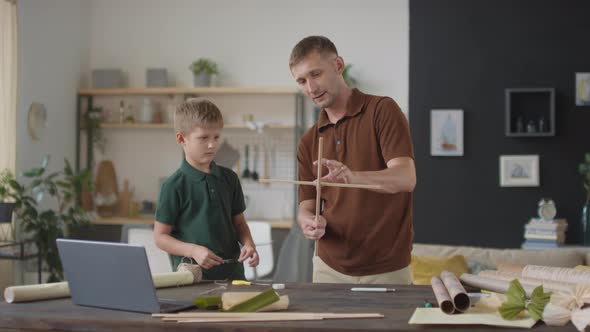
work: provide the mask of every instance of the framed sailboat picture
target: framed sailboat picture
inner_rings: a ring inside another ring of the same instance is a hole
[[[463,117],[463,110],[457,109],[433,109],[431,112],[431,156],[463,156],[464,152]]]

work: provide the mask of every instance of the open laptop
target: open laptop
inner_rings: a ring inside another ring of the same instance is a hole
[[[144,247],[120,243],[102,242],[64,239],[57,239],[57,245],[73,302],[78,305],[147,313],[158,313],[179,311],[193,306],[189,301],[158,300]]]

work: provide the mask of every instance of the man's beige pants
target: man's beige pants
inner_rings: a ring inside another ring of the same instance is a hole
[[[317,256],[313,256],[313,283],[340,283],[363,284],[392,284],[411,285],[411,273],[410,266],[395,271],[372,275],[360,276],[351,276],[343,274],[331,268]]]

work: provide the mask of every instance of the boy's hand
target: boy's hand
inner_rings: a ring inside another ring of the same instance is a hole
[[[213,267],[218,265],[223,264],[223,259],[214,253],[206,247],[198,245],[195,245],[191,252],[191,256],[199,265],[205,269],[209,269]]]
[[[301,227],[303,234],[307,239],[316,240],[320,239],[325,233],[325,228],[327,224],[326,220],[323,216],[319,216],[317,222],[315,216],[311,215],[310,216],[304,215],[300,215],[298,219],[300,227]]]
[[[249,266],[252,267],[256,267],[259,263],[259,257],[257,252],[254,246],[250,244],[247,244],[242,246],[240,254],[238,261],[242,263],[246,258],[250,258],[248,262]]]

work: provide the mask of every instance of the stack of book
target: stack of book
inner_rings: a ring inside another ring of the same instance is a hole
[[[565,243],[565,233],[567,229],[567,221],[564,219],[545,220],[537,218],[532,218],[525,226],[525,230],[524,235],[525,241],[522,245],[522,249],[534,249],[557,248]]]

